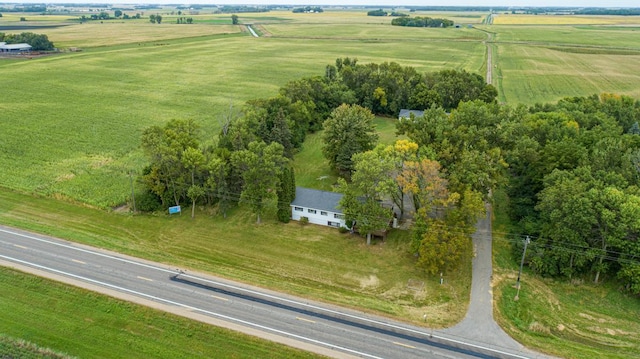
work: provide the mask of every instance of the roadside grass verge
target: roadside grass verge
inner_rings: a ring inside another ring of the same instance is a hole
[[[225,218],[207,209],[199,209],[194,220],[188,215],[133,215],[102,211],[45,198],[39,198],[4,190],[0,194],[0,223],[54,236],[192,270],[197,270],[263,287],[398,318],[419,324],[440,327],[451,325],[462,319],[468,301],[470,280],[470,273],[466,268],[447,277],[447,285],[439,286],[437,277],[429,278],[415,266],[415,261],[408,248],[408,231],[392,230],[386,241],[367,246],[363,238],[355,235],[341,234],[334,229],[311,225],[304,226],[295,221],[284,225],[275,221],[275,213],[266,214],[262,225],[256,225],[254,216],[245,208],[237,208]],[[424,311],[431,313],[426,324],[421,321]],[[409,285],[415,282],[420,283],[418,287]]]
[[[640,358],[640,302],[637,298],[621,292],[613,278],[607,278],[604,283],[597,285],[591,284],[590,279],[577,278],[571,281],[542,278],[530,272],[526,267],[521,278],[521,288],[518,301],[513,300],[516,294],[515,285],[519,267],[519,260],[514,257],[512,250],[513,242],[522,239],[513,235],[509,235],[510,225],[503,205],[507,199],[503,193],[497,192],[496,197],[494,229],[494,260],[493,289],[495,305],[494,316],[496,320],[505,331],[515,339],[528,347],[541,352],[565,358],[586,359],[613,358]]]
[[[2,288],[0,299],[0,333],[31,342],[37,342],[39,347],[53,348],[79,358],[215,358],[319,358],[320,356],[242,334],[94,293],[74,287],[0,267],[0,284]],[[5,344],[4,336],[0,336],[0,356],[10,358],[40,358],[44,359],[69,358],[65,355],[45,355],[48,351],[32,345],[26,346],[14,339]]]

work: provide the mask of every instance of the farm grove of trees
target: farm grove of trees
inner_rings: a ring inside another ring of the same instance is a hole
[[[406,17],[402,16],[404,17],[399,17],[392,20],[391,24],[396,26],[419,27],[439,27],[444,28],[453,26],[454,22],[450,20],[446,19],[439,18],[421,17]]]
[[[640,103],[626,96],[608,95],[564,99],[556,103],[516,107],[496,104],[497,91],[477,74],[451,70],[423,74],[395,63],[359,64],[356,59],[340,58],[326,67],[324,75],[294,80],[283,86],[274,98],[247,101],[240,116],[227,115],[217,138],[203,141],[196,123],[176,119],[165,126],[146,129],[141,143],[151,161],[142,178],[148,190],[135,200],[152,210],[182,203],[217,205],[219,214],[243,201],[259,220],[267,207],[278,208],[278,219],[289,221],[288,205],[296,191],[290,161],[304,142],[307,133],[324,129],[324,151],[333,168],[344,178],[337,187],[345,195],[341,204],[348,221],[356,221],[360,233],[369,235],[387,226],[394,213],[380,206],[380,201],[390,200],[401,220],[409,207],[414,217],[411,251],[418,256],[417,264],[430,274],[455,270],[461,259],[468,258],[471,248],[470,237],[477,219],[498,190],[508,194],[508,212],[517,232],[532,238],[525,262],[532,270],[547,276],[618,279],[629,292],[640,293]],[[374,114],[396,116],[401,108],[424,109],[424,115],[397,121],[397,133],[407,137],[390,146],[377,146],[377,136],[370,125]],[[519,236],[515,237],[514,255],[521,253]]]
[[[49,41],[47,35],[41,34],[37,34],[29,32],[25,32],[18,34],[7,34],[0,32],[0,42],[6,42],[7,44],[26,43],[32,46],[32,51],[51,51],[55,48],[53,42]]]

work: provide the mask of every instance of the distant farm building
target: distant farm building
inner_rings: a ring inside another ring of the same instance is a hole
[[[294,200],[291,204],[292,216],[293,220],[299,221],[304,217],[308,218],[308,222],[319,225],[335,227],[345,227],[345,218],[343,212],[337,208],[340,201],[343,195],[339,193],[318,190],[300,187],[296,187],[296,196]]]
[[[17,53],[30,52],[32,48],[32,46],[28,44],[24,43],[14,44],[6,44],[6,42],[0,42],[0,52],[5,53]]]

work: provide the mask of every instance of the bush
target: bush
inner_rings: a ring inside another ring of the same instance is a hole
[[[143,212],[152,212],[157,211],[161,209],[161,202],[159,197],[155,194],[147,190],[143,191],[145,192],[140,193],[135,196],[136,210]]]
[[[349,229],[343,226],[339,227],[339,232],[341,233],[345,233],[349,232]]]
[[[300,222],[301,225],[307,225],[309,222],[309,218],[304,216],[302,217],[301,217],[299,222]]]

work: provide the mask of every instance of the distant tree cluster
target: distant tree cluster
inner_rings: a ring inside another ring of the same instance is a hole
[[[367,12],[367,16],[387,16],[388,14],[389,13],[381,9],[377,9],[379,10],[374,10]]]
[[[494,102],[497,96],[497,90],[491,85],[487,85],[482,76],[464,71],[446,70],[430,73],[421,74],[411,67],[404,67],[394,62],[378,64],[373,63],[365,64],[358,64],[356,59],[345,58],[336,60],[335,66],[327,66],[327,76],[335,76],[335,81],[344,85],[355,95],[356,103],[371,110],[373,113],[393,116],[397,116],[401,109],[409,108],[422,110],[434,107],[442,107],[447,110],[455,109],[460,102],[479,99],[485,102]]]
[[[247,6],[239,6],[225,5],[221,7],[220,6],[219,11],[222,13],[256,13],[268,12],[270,11],[269,7]]]
[[[572,13],[578,15],[608,15],[629,16],[636,16],[640,15],[640,8],[618,8],[614,9],[600,8],[585,8],[573,11]]]
[[[454,22],[451,20],[438,18],[422,17],[400,17],[392,20],[391,24],[396,26],[419,27],[442,27],[444,28],[453,26]]]
[[[37,51],[51,51],[55,48],[53,42],[49,41],[47,35],[41,34],[37,34],[29,32],[24,32],[19,34],[10,34],[0,33],[0,41],[9,44],[26,43],[32,46],[32,50]]]
[[[321,7],[315,6],[317,7],[307,6],[305,7],[295,8],[291,11],[294,13],[321,13],[324,11]]]
[[[155,15],[153,15],[153,14],[149,16],[149,21],[153,24],[161,24],[161,23],[163,19],[162,15],[157,14]]]
[[[130,15],[122,12],[122,10],[114,10],[114,16],[110,16],[108,12],[103,11],[97,14],[92,14],[89,16],[83,15],[80,17],[80,21],[83,22],[101,20],[109,20],[121,18],[125,20],[132,19],[140,19],[142,14],[138,13],[134,15]]]
[[[399,12],[395,12],[395,11],[391,13],[391,16],[398,17],[406,17],[410,15],[408,14],[403,13]]]
[[[5,12],[20,12],[39,13],[43,13],[47,11],[47,9],[46,5],[25,5],[19,4],[21,5],[16,5],[12,7],[0,7],[0,11]]]
[[[187,18],[183,17],[179,17],[176,19],[176,23],[179,24],[192,24],[193,22],[193,18],[189,17]]]

